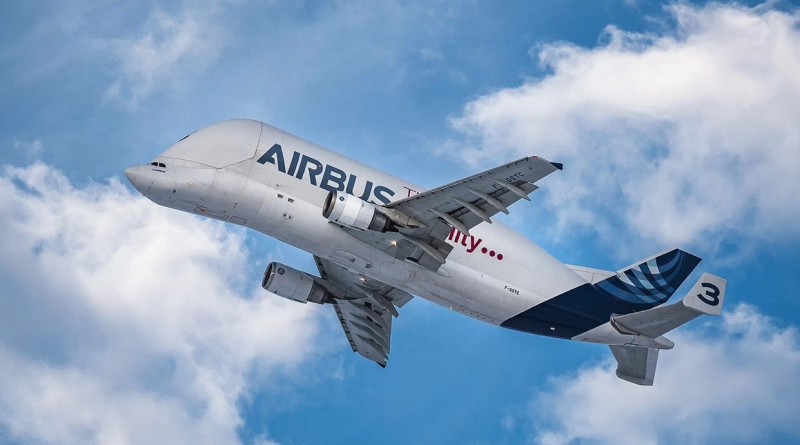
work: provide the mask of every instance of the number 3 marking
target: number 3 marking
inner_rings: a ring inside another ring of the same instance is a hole
[[[714,306],[718,305],[720,301],[719,298],[720,291],[718,287],[710,283],[705,283],[705,282],[700,285],[708,290],[705,291],[705,295],[699,293],[697,296],[700,300],[709,305]]]

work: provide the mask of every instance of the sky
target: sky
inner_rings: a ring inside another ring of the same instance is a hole
[[[494,445],[800,443],[800,300],[797,291],[800,256],[800,125],[800,8],[790,1],[727,3],[632,0],[450,1],[347,1],[213,0],[157,2],[33,1],[0,4],[0,341],[0,444],[213,444],[281,445],[365,443]],[[222,119],[255,118],[423,186],[434,187],[523,156],[538,155],[565,164],[564,171],[546,178],[530,203],[517,204],[505,221],[566,263],[613,270],[671,247],[682,247],[704,259],[687,284],[706,271],[729,279],[723,316],[702,318],[669,334],[677,347],[661,354],[654,388],[642,388],[616,379],[609,348],[524,334],[484,324],[415,297],[394,321],[391,362],[384,370],[352,353],[330,307],[298,304],[267,293],[258,285],[267,262],[278,260],[313,273],[315,265],[308,254],[257,233],[157,206],[136,193],[121,174],[124,168],[149,161],[186,134]]]

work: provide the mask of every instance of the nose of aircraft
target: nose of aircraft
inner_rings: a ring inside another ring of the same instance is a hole
[[[127,179],[131,184],[131,185],[135,187],[136,185],[136,181],[139,169],[139,166],[133,166],[135,167],[130,167],[126,169],[125,169],[124,173]]]

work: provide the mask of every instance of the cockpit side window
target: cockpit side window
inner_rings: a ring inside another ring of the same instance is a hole
[[[166,165],[163,163],[158,163],[158,166],[162,168],[166,168]]]

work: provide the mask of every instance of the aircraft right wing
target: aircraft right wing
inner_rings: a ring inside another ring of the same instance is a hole
[[[562,164],[550,162],[540,157],[533,156],[523,158],[428,191],[393,202],[382,208],[394,221],[402,222],[398,226],[399,234],[397,238],[378,232],[344,228],[353,236],[402,260],[409,259],[432,270],[436,270],[444,263],[452,248],[445,240],[454,228],[465,234],[480,223],[492,223],[491,217],[500,212],[508,214],[508,207],[521,199],[531,200],[527,195],[539,188],[533,183],[562,168]]]
[[[508,213],[507,206],[521,199],[531,200],[527,195],[538,188],[534,183],[553,172],[562,168],[561,164],[550,162],[542,158],[534,156],[520,159],[431,190],[390,203],[385,207],[398,210],[420,222],[429,226],[437,219],[441,219],[464,233],[468,233],[471,228],[483,222],[491,223],[490,217],[499,212]]]

